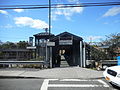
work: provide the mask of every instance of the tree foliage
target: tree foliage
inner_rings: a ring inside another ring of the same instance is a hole
[[[100,61],[98,60],[103,60],[107,59],[107,55],[105,54],[106,53],[100,50],[96,48],[98,47],[92,46],[91,47],[91,59],[93,60]]]
[[[3,43],[0,48],[3,49],[9,49],[16,48],[16,44],[11,42],[5,42],[7,43]]]
[[[118,34],[114,34],[106,35],[106,39],[101,42],[102,45],[107,45],[112,46],[110,45],[115,45],[115,44],[119,46],[120,40],[120,33],[116,33]]]
[[[21,49],[26,49],[27,45],[28,47],[28,42],[23,41],[19,41],[21,42],[17,43],[17,47]]]
[[[17,43],[9,42],[7,42],[0,45],[0,48],[3,49],[26,49],[27,45],[28,47],[28,42],[22,41],[21,41]]]
[[[118,34],[111,34],[107,36],[105,37],[107,37],[106,40],[102,41],[101,44],[102,45],[104,45],[109,46],[108,51],[109,56],[111,59],[115,59],[113,58],[116,57],[118,52],[120,52],[120,33],[116,33]]]

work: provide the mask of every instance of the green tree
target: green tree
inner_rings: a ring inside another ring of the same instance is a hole
[[[14,43],[7,41],[7,42],[0,45],[0,48],[3,49],[17,49],[15,48],[22,49],[27,49],[25,48],[29,45],[28,42],[22,41],[17,42],[19,43]]]
[[[27,49],[25,48],[29,45],[28,42],[23,41],[19,41],[21,42],[17,43],[17,48],[23,49]]]
[[[118,45],[120,41],[120,33],[116,34],[114,34],[106,35],[106,39],[104,40],[102,40],[101,45],[110,45],[108,46],[113,45],[115,44]]]
[[[11,49],[16,48],[16,44],[11,42],[7,42],[1,45],[1,49]]]
[[[106,52],[104,52],[97,48],[99,47],[95,46],[91,46],[91,59],[93,60],[100,61],[98,60],[103,60],[107,59],[107,55],[104,53]]]
[[[107,37],[106,40],[102,41],[101,44],[102,45],[104,45],[109,46],[108,53],[108,54],[111,59],[115,59],[113,58],[115,57],[117,52],[119,52],[120,48],[120,33],[116,33],[118,34],[111,34],[107,36],[105,37]]]

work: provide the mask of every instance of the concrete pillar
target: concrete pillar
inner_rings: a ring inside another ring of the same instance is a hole
[[[86,67],[86,48],[85,50],[86,46],[84,41],[83,53],[83,67]]]
[[[45,60],[47,63],[48,59],[48,54],[47,43],[47,39],[46,41],[46,57],[45,55],[46,58]]]
[[[83,54],[82,45],[82,41],[80,41],[80,62],[79,63],[80,67],[83,67]]]
[[[50,51],[49,55],[50,53],[49,60],[50,58],[49,64],[50,62],[50,68],[52,68],[52,47],[50,47]]]

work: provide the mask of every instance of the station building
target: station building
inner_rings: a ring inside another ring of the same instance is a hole
[[[64,32],[57,35],[55,35],[47,32],[47,31],[45,32],[39,33],[34,35],[35,39],[35,43],[34,47],[36,47],[35,50],[35,54],[36,58],[38,57],[42,59],[44,61],[49,64],[50,67],[60,67],[75,66],[86,67],[86,60],[88,60],[90,56],[90,51],[88,46],[84,41],[83,43],[83,38],[68,32]],[[32,36],[29,42],[31,42],[31,45],[33,45],[32,42],[33,42],[32,40]]]

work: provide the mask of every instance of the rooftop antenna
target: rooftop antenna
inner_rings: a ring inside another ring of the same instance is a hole
[[[48,32],[48,28],[42,28],[46,31],[44,32]]]
[[[92,46],[92,37],[90,37],[90,43]]]

